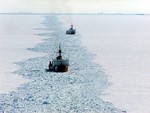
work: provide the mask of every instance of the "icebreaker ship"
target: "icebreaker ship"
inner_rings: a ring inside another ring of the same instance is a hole
[[[72,35],[76,33],[76,29],[73,29],[73,25],[72,24],[70,29],[66,31],[66,34]]]
[[[60,45],[59,46],[59,50],[58,51],[59,55],[54,59],[53,58],[52,63],[50,60],[49,65],[49,69],[46,69],[47,72],[67,72],[68,71],[69,61],[70,60],[62,58],[61,52],[62,53]]]

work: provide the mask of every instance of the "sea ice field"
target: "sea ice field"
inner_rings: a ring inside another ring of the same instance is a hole
[[[32,47],[36,44],[41,42],[43,37],[35,35],[32,35],[37,33],[41,32],[33,29],[42,26],[40,23],[43,19],[41,16],[19,15],[0,15],[0,65],[0,93],[5,93],[16,90],[18,86],[29,81],[31,81],[25,78],[12,72],[20,68],[19,66],[14,63],[16,62],[31,58],[33,57],[42,56],[43,54],[30,51],[26,50],[26,48],[31,47]],[[16,80],[17,78],[17,82]]]
[[[150,111],[149,107],[150,103],[150,80],[149,76],[150,70],[149,46],[150,40],[149,22],[150,16],[146,15],[1,15],[0,30],[1,41],[0,48],[0,63],[4,65],[0,67],[0,113],[149,113]],[[49,61],[56,57],[59,45],[60,43],[63,53],[63,57],[69,58],[70,65],[68,73],[48,73],[44,71],[48,66]],[[67,29],[69,29],[72,23],[77,32],[76,35],[66,35],[65,33]]]
[[[87,51],[86,48],[81,46],[80,34],[66,36],[65,31],[66,31],[60,22],[55,15],[42,16],[45,20],[41,21],[42,27],[35,28],[35,30],[44,31],[36,34],[31,34],[41,36],[46,38],[42,42],[32,47],[27,48],[28,52],[29,51],[46,54],[43,56],[26,59],[22,61],[15,62],[20,68],[12,73],[22,76],[30,81],[26,83],[21,85],[14,91],[8,93],[4,93],[0,95],[0,112],[13,113],[101,113],[99,112],[106,113],[122,113],[122,110],[116,108],[113,104],[103,100],[100,96],[107,87],[111,85],[107,78],[108,77],[101,68],[101,66],[93,62],[94,55]],[[50,60],[56,56],[56,52],[60,43],[64,52],[64,56],[70,59],[69,72],[65,73],[51,73],[45,72],[46,67],[47,68],[49,60]],[[16,78],[16,81],[20,80]]]
[[[72,18],[77,29],[81,34],[81,39],[82,45],[86,47],[87,50],[95,55],[94,62],[100,64],[104,70],[105,73],[110,76],[108,80],[113,84],[104,91],[103,99],[112,103],[118,108],[126,109],[127,113],[150,113],[150,107],[149,109],[150,101],[150,56],[150,19],[150,15],[79,15],[77,16],[73,16]]]

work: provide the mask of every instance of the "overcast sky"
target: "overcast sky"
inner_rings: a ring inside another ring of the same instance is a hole
[[[150,13],[150,0],[0,0],[0,13],[8,13],[25,12],[44,13],[63,13],[67,12],[72,13],[102,13],[100,12],[107,13],[120,13],[118,12],[125,13]]]

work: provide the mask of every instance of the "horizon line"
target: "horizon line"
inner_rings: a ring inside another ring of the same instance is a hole
[[[67,15],[67,14],[71,15],[75,15],[78,14],[76,15],[81,14],[89,15],[87,14],[92,15],[93,14],[93,15],[97,14],[98,15],[150,15],[150,13],[38,13],[27,12],[23,12],[9,13],[1,13],[0,11],[1,16],[2,14],[6,15],[11,14],[9,15],[13,14],[17,14],[28,15],[34,15],[32,14],[37,15],[53,15],[51,14],[56,15]]]

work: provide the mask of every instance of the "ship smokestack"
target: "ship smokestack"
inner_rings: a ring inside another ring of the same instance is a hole
[[[73,25],[71,25],[72,30],[73,29]]]

